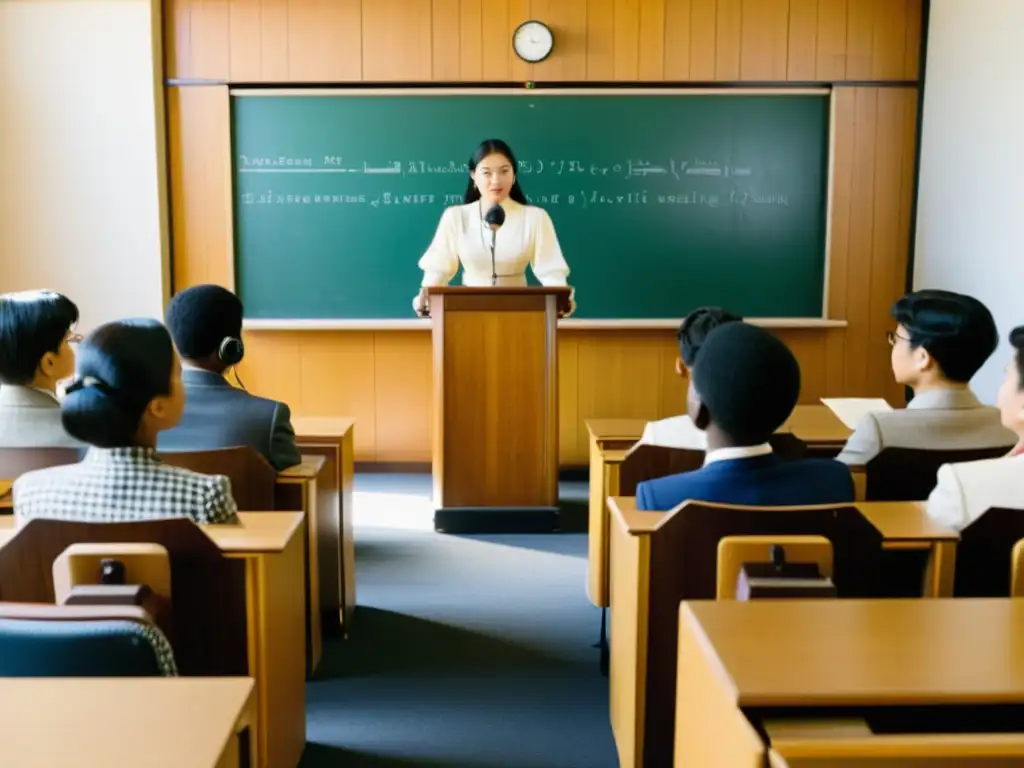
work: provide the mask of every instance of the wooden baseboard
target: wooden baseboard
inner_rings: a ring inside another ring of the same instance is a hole
[[[354,467],[355,471],[361,473],[393,473],[416,474],[429,474],[432,469],[430,462],[360,462],[356,461]]]
[[[559,511],[557,507],[522,508],[518,507],[484,507],[480,508],[458,507],[435,510],[434,525],[436,531],[452,534],[533,533],[551,533],[558,529]]]

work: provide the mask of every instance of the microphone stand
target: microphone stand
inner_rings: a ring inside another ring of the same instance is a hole
[[[491,248],[492,274],[492,279],[491,286],[495,287],[497,282],[496,265],[495,253],[497,229],[492,228]]]

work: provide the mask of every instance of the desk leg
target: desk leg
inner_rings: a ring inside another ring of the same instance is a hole
[[[924,597],[953,597],[955,573],[956,547],[956,541],[935,541],[931,547],[931,555],[926,575],[923,593]]]
[[[590,448],[590,463],[588,501],[588,564],[587,587],[588,596],[592,604],[602,608],[608,606],[607,591],[607,540],[608,532],[607,515],[605,509],[605,465],[599,444],[591,437]]]
[[[296,766],[304,749],[306,738],[305,680],[306,662],[306,584],[305,540],[296,535],[282,552],[247,559],[247,569],[250,610],[250,674],[257,682],[258,734],[260,746],[259,767]]]

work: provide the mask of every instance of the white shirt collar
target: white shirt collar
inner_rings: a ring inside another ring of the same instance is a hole
[[[704,464],[706,466],[712,463],[720,461],[750,458],[772,454],[772,449],[770,443],[766,443],[753,446],[732,447],[713,450],[706,453]]]

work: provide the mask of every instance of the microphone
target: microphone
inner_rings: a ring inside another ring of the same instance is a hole
[[[496,286],[497,279],[495,254],[496,236],[498,229],[505,223],[505,211],[500,205],[495,204],[486,213],[484,220],[489,226],[492,232],[491,245],[492,269],[492,287]]]

